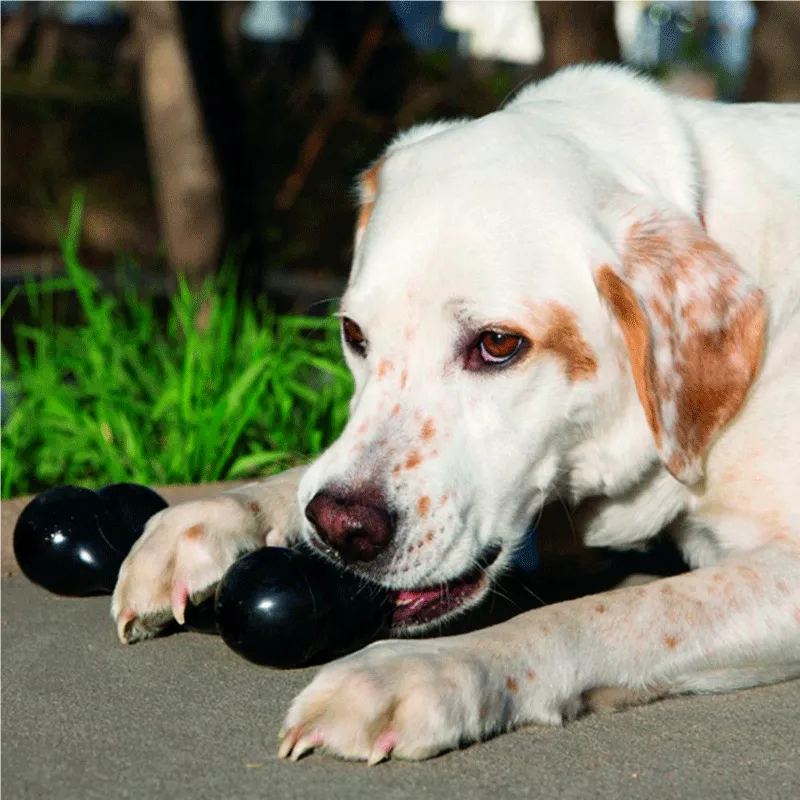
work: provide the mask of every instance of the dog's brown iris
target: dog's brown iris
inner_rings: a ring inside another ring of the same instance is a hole
[[[518,351],[522,342],[522,336],[494,331],[487,331],[482,333],[479,340],[479,344],[481,356],[485,361],[492,363],[499,363],[507,361]]]
[[[342,320],[342,328],[344,339],[349,348],[356,354],[363,357],[366,353],[367,341],[361,329],[352,319],[345,317]]]

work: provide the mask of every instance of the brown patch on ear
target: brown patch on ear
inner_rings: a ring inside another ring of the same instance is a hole
[[[738,413],[760,366],[767,323],[765,296],[725,250],[708,237],[695,220],[658,211],[645,220],[634,223],[628,232],[621,268],[603,265],[595,275],[597,289],[609,304],[622,331],[638,395],[664,465],[680,480],[691,485],[703,478],[702,459],[716,433]]]
[[[762,358],[767,319],[761,296],[747,300],[731,319],[725,331],[698,331],[691,337],[683,351],[685,365],[680,371],[684,390],[677,396],[678,419],[684,421],[677,432],[681,450],[703,452],[708,447],[715,432],[736,415],[744,402],[748,390],[756,376]],[[670,464],[670,470],[677,474],[685,463],[683,453],[676,453]]]
[[[553,302],[550,306],[550,323],[544,335],[536,342],[536,346],[555,354],[560,358],[565,368],[568,379],[572,382],[589,379],[594,376],[597,370],[597,362],[594,352],[582,336],[574,313],[566,307]]]
[[[359,181],[361,200],[360,211],[356,229],[357,237],[360,238],[363,234],[369,221],[377,195],[378,189],[378,177],[384,160],[380,159],[371,167],[361,174]]]
[[[600,268],[596,276],[597,288],[611,307],[620,326],[631,363],[636,390],[657,445],[661,443],[661,430],[656,408],[652,373],[651,356],[647,319],[632,290],[607,265]]]

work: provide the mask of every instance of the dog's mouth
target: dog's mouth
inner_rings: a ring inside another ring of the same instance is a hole
[[[455,579],[430,587],[396,590],[389,595],[394,607],[391,623],[393,629],[398,630],[413,628],[446,618],[455,612],[463,610],[474,605],[484,595],[492,579],[487,570],[497,559],[501,551],[500,545],[492,545],[486,549],[473,568]]]

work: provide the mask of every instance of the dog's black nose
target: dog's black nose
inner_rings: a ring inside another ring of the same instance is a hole
[[[339,553],[346,563],[372,561],[390,544],[395,530],[395,516],[390,513],[382,494],[374,488],[355,492],[324,490],[317,493],[308,504],[305,510],[306,517],[313,525],[321,538]]]

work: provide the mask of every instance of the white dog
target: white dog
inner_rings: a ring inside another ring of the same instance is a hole
[[[586,544],[627,548],[667,529],[694,570],[681,575],[530,611],[494,627],[443,639],[384,641],[323,668],[291,706],[281,734],[280,755],[296,758],[313,748],[374,764],[390,755],[417,760],[528,723],[562,723],[604,693],[620,703],[679,693],[731,690],[800,676],[800,108],[796,106],[729,106],[674,97],[620,68],[571,68],[523,91],[502,110],[480,119],[419,126],[397,138],[361,180],[361,206],[351,278],[341,306],[345,353],[356,382],[349,423],[340,438],[310,467],[213,498],[170,508],[153,519],[122,569],[111,609],[123,642],[149,636],[173,616],[181,621],[187,599],[208,590],[243,549],[304,539],[395,591],[395,627],[414,633],[481,601],[544,503],[560,494],[574,500]]]

